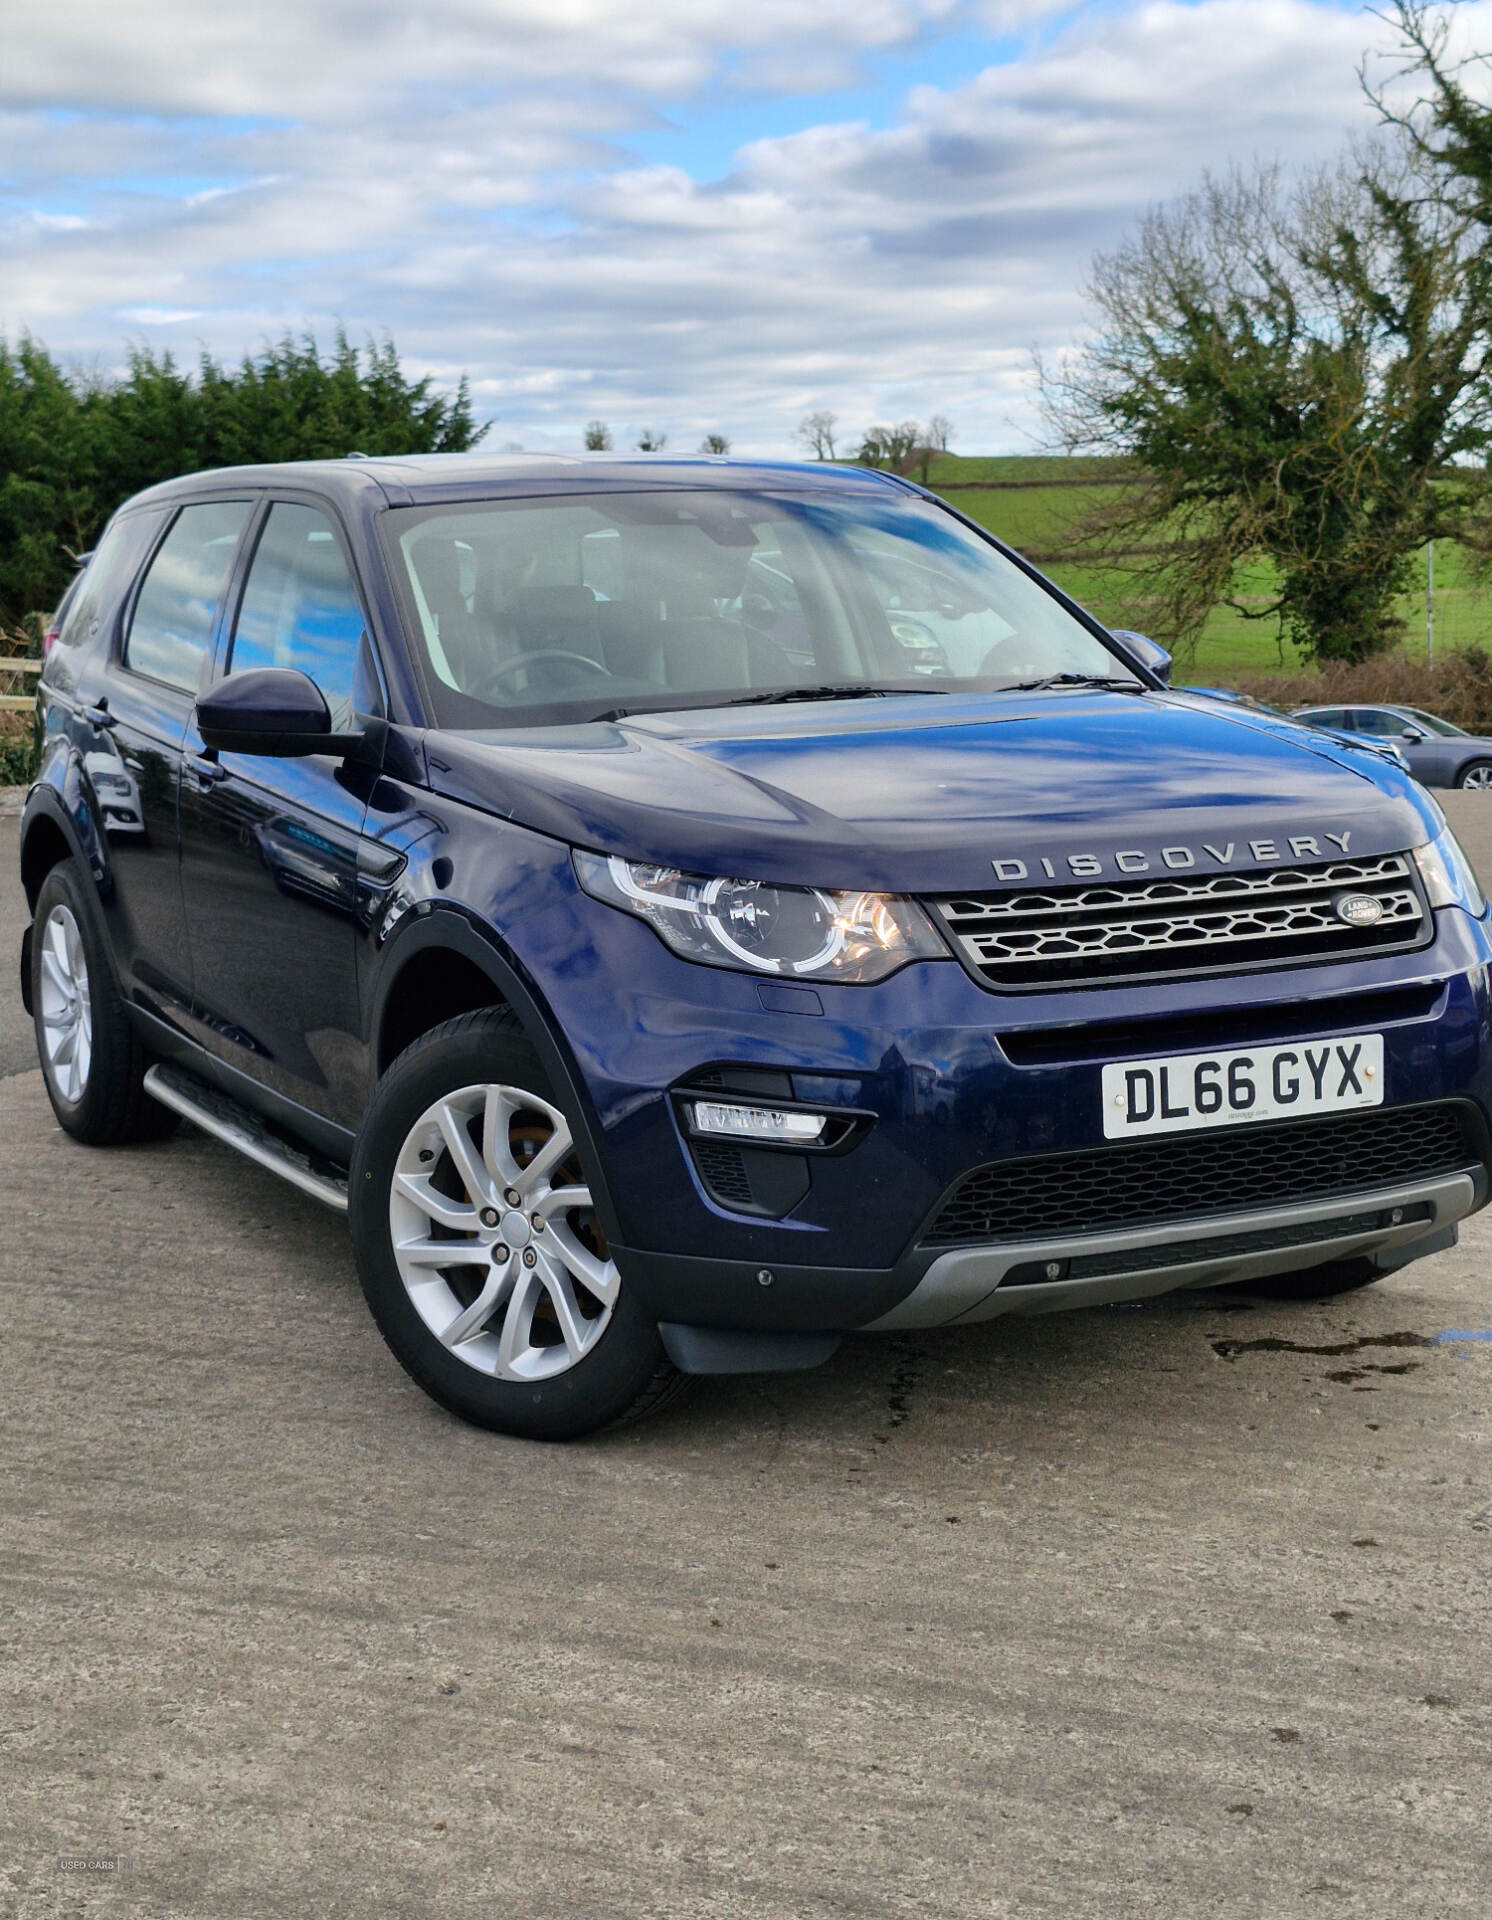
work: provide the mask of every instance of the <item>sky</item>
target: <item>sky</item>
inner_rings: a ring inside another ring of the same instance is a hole
[[[651,427],[682,450],[719,431],[742,453],[784,454],[804,414],[831,410],[848,445],[872,422],[945,415],[959,452],[1025,452],[1041,442],[1031,368],[1081,337],[1088,266],[1150,207],[1234,162],[1310,166],[1371,127],[1356,68],[1386,31],[1356,0],[426,0],[264,0],[229,9],[203,0],[8,0],[0,74],[0,335],[34,334],[63,360],[108,374],[132,343],[232,360],[287,331],[394,337],[407,370],[450,384],[465,372],[491,448],[578,449],[586,420],[606,419],[622,447]],[[1459,0],[1457,29],[1492,46],[1492,0]]]

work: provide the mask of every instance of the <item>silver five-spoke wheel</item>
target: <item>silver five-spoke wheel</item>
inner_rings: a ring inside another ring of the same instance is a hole
[[[80,927],[68,905],[55,904],[39,932],[39,1007],[45,1064],[56,1089],[63,1099],[76,1105],[86,1090],[92,1060],[93,1034],[91,989]]]
[[[620,1278],[593,1217],[591,1194],[579,1167],[569,1126],[559,1109],[525,1089],[504,1085],[469,1085],[429,1105],[408,1133],[397,1158],[388,1200],[392,1246],[400,1278],[419,1317],[446,1349],[477,1371],[508,1381],[538,1381],[563,1373],[588,1355],[606,1330],[618,1297]]]
[[[1479,761],[1471,764],[1462,775],[1460,784],[1463,789],[1474,790],[1483,790],[1492,788],[1492,761]]]

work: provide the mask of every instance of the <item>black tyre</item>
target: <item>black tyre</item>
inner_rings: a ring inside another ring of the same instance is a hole
[[[1336,1262],[1254,1280],[1240,1286],[1237,1291],[1261,1298],[1304,1302],[1329,1298],[1365,1287],[1386,1276],[1366,1258]]]
[[[1457,775],[1455,785],[1461,789],[1485,790],[1492,787],[1492,759],[1476,759],[1460,769]]]
[[[151,1060],[134,1030],[117,986],[92,892],[74,859],[66,859],[49,870],[38,893],[32,932],[30,989],[38,1053],[51,1104],[62,1129],[86,1144],[104,1146],[164,1137],[174,1131],[179,1118],[145,1093],[142,1082]]]
[[[573,1143],[572,1127],[514,1016],[504,1007],[464,1014],[431,1031],[397,1059],[379,1084],[359,1138],[350,1176],[351,1231],[364,1294],[386,1342],[411,1377],[443,1407],[478,1426],[533,1439],[566,1440],[657,1409],[684,1384],[611,1261]]]

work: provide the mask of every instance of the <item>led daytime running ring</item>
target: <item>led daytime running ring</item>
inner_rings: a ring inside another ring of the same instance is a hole
[[[752,954],[735,940],[715,910],[722,889],[748,884],[722,878],[711,879],[700,895],[699,910],[711,932],[726,950],[753,968],[784,972],[802,973],[815,971],[832,962],[842,950],[845,942],[844,930],[831,904],[816,890],[810,890],[830,919],[830,936],[819,952],[808,959],[792,962]]]

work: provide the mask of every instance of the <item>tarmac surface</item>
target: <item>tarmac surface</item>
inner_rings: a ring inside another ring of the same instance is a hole
[[[388,1357],[362,1305],[340,1221],[189,1129],[165,1144],[90,1153],[56,1130],[11,988],[0,994],[0,1130],[8,1165],[0,1289],[0,1915],[264,1916],[515,1915],[524,1920],[650,1916],[1378,1916],[1491,1914],[1492,1225],[1472,1220],[1458,1248],[1337,1303],[1295,1308],[1197,1297],[942,1333],[855,1339],[816,1373],[708,1383],[655,1422],[570,1447],[533,1447],[464,1429],[423,1398]],[[0,819],[0,963],[10,967],[23,921],[10,824]],[[1492,796],[1445,797],[1482,875],[1492,880]]]

